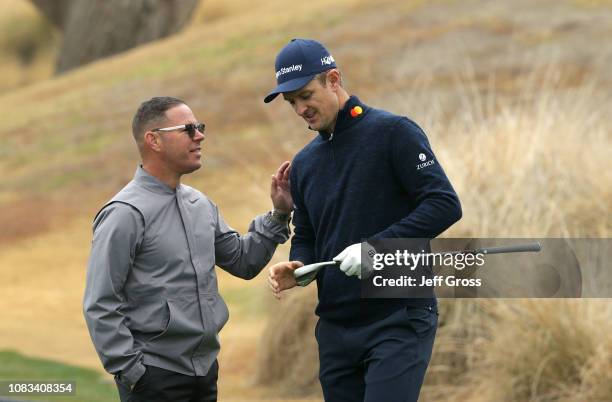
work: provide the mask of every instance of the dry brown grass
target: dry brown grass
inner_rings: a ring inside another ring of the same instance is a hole
[[[609,318],[612,313],[611,304],[605,300],[475,300],[443,302],[441,315],[449,316],[440,325],[435,354],[430,367],[424,392],[424,400],[473,401],[602,401],[610,398],[611,370],[597,371],[602,368],[610,367],[611,359]]]
[[[430,133],[438,133],[433,143],[445,144],[439,155],[459,194],[464,206],[464,216],[461,222],[448,232],[449,236],[495,236],[608,237],[612,231],[609,210],[612,200],[610,170],[605,169],[612,143],[606,112],[612,105],[612,99],[599,85],[601,77],[593,76],[578,83],[551,63],[534,61],[541,65],[514,87],[518,95],[514,97],[497,97],[497,92],[479,86],[468,67],[459,81],[459,107],[445,119],[442,114],[426,116]],[[594,367],[609,367],[612,361],[608,323],[612,316],[611,303],[606,300],[444,300],[441,304],[441,324],[422,400],[477,401],[599,401],[610,399],[610,371],[594,374]],[[585,252],[581,261],[587,265],[597,263],[604,269],[610,264],[588,260]],[[437,105],[429,110],[442,112],[445,106]],[[495,81],[495,72],[491,72],[489,82]]]
[[[299,289],[286,295],[284,301],[279,308],[272,313],[274,317],[261,336],[255,379],[256,383],[277,387],[284,396],[294,397],[308,395],[320,395],[321,391],[318,379],[318,355],[314,331],[317,318],[313,313],[316,306],[316,288],[312,286],[303,290]]]
[[[495,93],[481,94],[464,89],[461,107],[446,120],[429,118],[431,122],[439,121],[433,131],[439,133],[437,140],[445,145],[440,156],[456,187],[463,203],[469,206],[461,222],[448,235],[479,236],[541,236],[578,237],[583,236],[604,237],[612,233],[612,223],[608,214],[612,199],[612,173],[605,166],[612,143],[605,111],[612,105],[609,95],[596,90],[598,81],[592,81],[575,88],[566,89],[557,71],[553,68],[533,73],[534,80],[541,76],[547,77],[511,100],[495,99]]]

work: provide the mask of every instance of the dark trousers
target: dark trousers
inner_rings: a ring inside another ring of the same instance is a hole
[[[319,319],[315,332],[319,346],[320,368],[319,376],[326,402],[416,402],[432,352],[438,319],[436,307],[422,308],[401,308],[389,316],[371,324],[360,326],[343,326]]]
[[[116,380],[115,381],[117,385],[121,402],[217,402],[217,394],[218,364],[216,360],[206,376],[191,376],[178,373],[153,366],[146,366],[146,370],[144,375],[139,380],[131,391],[126,385]]]

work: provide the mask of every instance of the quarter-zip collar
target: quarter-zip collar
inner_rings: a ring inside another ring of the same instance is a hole
[[[349,97],[344,106],[339,110],[336,121],[335,127],[333,133],[328,133],[319,131],[319,134],[323,140],[328,141],[339,135],[361,120],[366,115],[370,108],[359,100],[359,98],[353,95]]]
[[[134,177],[134,181],[140,185],[151,191],[155,193],[161,194],[174,195],[176,192],[176,190],[167,185],[157,178],[150,174],[139,164]]]

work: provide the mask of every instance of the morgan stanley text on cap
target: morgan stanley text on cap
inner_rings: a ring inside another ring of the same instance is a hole
[[[294,91],[304,86],[313,79],[316,74],[332,68],[336,68],[335,60],[323,45],[315,40],[305,39],[292,39],[280,52],[277,56],[275,66],[277,85],[264,99],[265,104],[271,101],[280,93]]]

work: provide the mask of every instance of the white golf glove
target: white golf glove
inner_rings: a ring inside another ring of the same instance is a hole
[[[333,258],[333,260],[341,263],[339,267],[347,276],[356,276],[361,280],[362,266],[362,247],[366,247],[366,251],[370,256],[370,250],[374,250],[372,246],[365,242],[363,243],[357,243],[347,247],[339,254]]]

